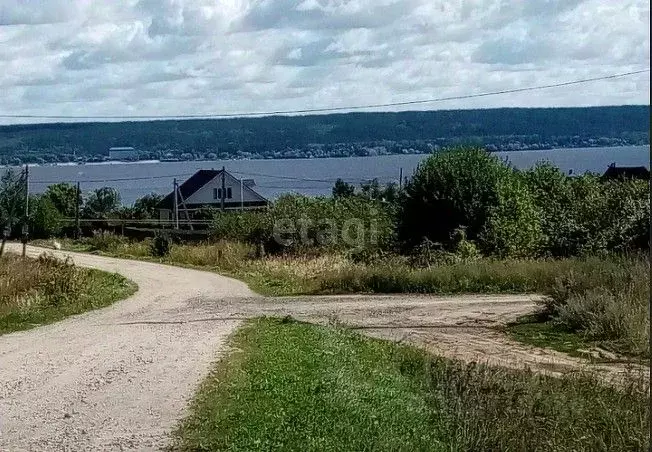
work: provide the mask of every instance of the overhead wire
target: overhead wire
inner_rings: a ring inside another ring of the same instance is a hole
[[[473,94],[449,96],[415,100],[361,105],[281,110],[232,113],[184,114],[176,115],[60,115],[16,114],[0,114],[0,118],[19,119],[86,119],[90,120],[105,119],[179,119],[226,118],[281,115],[332,112],[404,106],[486,97],[507,94],[532,91],[575,85],[619,78],[650,72],[650,68],[601,76],[527,87],[506,89]]]

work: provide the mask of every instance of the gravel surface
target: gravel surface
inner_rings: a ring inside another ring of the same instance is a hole
[[[195,323],[165,323],[171,318],[192,318],[193,308],[208,296],[217,304],[224,297],[255,297],[244,283],[215,274],[162,265],[81,254],[56,252],[57,255],[68,254],[80,265],[122,274],[138,284],[139,290],[134,296],[106,308],[72,317],[57,323],[30,330],[0,336],[0,450],[16,451],[23,450],[45,451],[54,450],[159,450],[167,444],[169,433],[181,417],[198,384],[224,349],[225,339],[241,322],[237,320],[217,320]],[[38,255],[42,250],[30,249],[30,255]]]
[[[557,374],[585,369],[596,371],[609,380],[620,378],[629,368],[624,365],[588,365],[587,361],[550,350],[533,347],[512,341],[494,328],[535,310],[538,296],[521,295],[440,297],[405,295],[371,295],[271,298],[258,297],[242,282],[211,273],[151,263],[64,252],[52,252],[59,256],[70,255],[78,265],[119,273],[137,282],[139,290],[134,296],[103,309],[75,316],[54,324],[0,336],[0,450],[71,450],[161,450],[169,444],[169,434],[184,415],[188,403],[198,385],[224,350],[226,338],[247,318],[263,315],[286,316],[315,323],[345,325],[372,336],[414,344],[447,357]],[[35,256],[45,250],[30,247],[30,255]]]

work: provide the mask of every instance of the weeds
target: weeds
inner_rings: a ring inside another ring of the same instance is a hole
[[[649,358],[649,263],[646,255],[619,256],[615,255],[559,259],[497,259],[481,258],[472,250],[465,253],[439,252],[428,242],[417,256],[404,256],[388,253],[366,253],[298,254],[276,255],[260,258],[255,245],[221,241],[197,245],[171,244],[168,255],[158,259],[166,263],[203,268],[224,273],[243,280],[255,290],[270,295],[369,293],[419,293],[442,294],[479,293],[541,293],[550,296],[542,306],[548,319],[559,332],[578,333],[585,340],[615,352]],[[116,255],[151,259],[150,241],[136,242],[103,238],[102,243],[112,243],[106,252]]]
[[[0,334],[24,329],[58,320],[70,315],[105,306],[136,291],[135,285],[121,276],[77,267],[70,260],[63,261],[45,254],[36,259],[26,259],[11,255],[0,257]]]

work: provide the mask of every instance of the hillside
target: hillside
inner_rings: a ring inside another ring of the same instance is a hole
[[[514,108],[471,110],[448,110],[413,112],[354,113],[306,116],[281,116],[250,118],[93,123],[59,123],[0,126],[0,164],[34,162],[58,162],[75,160],[104,160],[110,146],[135,146],[141,153],[140,158],[178,158],[186,160],[201,158],[271,158],[316,157],[428,152],[441,146],[464,143],[483,144],[492,149],[504,150],[537,149],[554,147],[603,146],[649,144],[650,105],[631,106],[564,108]]]

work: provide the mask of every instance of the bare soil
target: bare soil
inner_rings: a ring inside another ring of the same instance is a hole
[[[268,298],[257,296],[242,282],[212,273],[151,263],[64,252],[52,252],[58,256],[70,255],[78,265],[119,273],[139,284],[138,294],[106,308],[72,317],[60,322],[30,330],[0,336],[0,450],[161,450],[168,444],[169,434],[182,417],[197,386],[224,351],[227,337],[247,318],[260,315],[289,316],[308,322],[343,325],[372,336],[416,344],[442,356],[556,374],[586,370],[597,372],[609,380],[620,378],[630,370],[623,364],[598,365],[551,350],[536,348],[512,341],[495,328],[535,310],[538,296],[519,295],[434,297],[430,296],[347,296]],[[45,250],[30,247],[29,254],[35,256]]]

